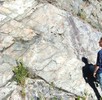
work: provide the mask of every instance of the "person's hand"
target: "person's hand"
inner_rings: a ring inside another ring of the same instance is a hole
[[[93,77],[96,78],[96,73],[93,73]]]

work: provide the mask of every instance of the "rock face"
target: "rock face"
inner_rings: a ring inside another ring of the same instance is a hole
[[[5,1],[1,4],[0,9],[0,65],[0,81],[0,94],[0,98],[1,100],[6,98],[8,100],[22,100],[22,98],[19,94],[20,90],[16,84],[11,81],[9,85],[9,80],[13,77],[13,73],[12,70],[15,65],[16,67],[16,59],[23,59],[25,65],[29,68],[31,73],[35,73],[40,76],[45,80],[50,83],[52,82],[54,85],[65,90],[78,95],[82,96],[86,96],[88,100],[97,100],[95,93],[91,87],[90,88],[90,84],[86,83],[83,77],[83,66],[85,66],[85,64],[82,60],[82,58],[87,58],[89,63],[95,64],[96,62],[96,55],[99,49],[98,42],[102,34],[102,33],[92,28],[90,24],[86,23],[81,19],[72,15],[72,14],[53,5],[52,4],[56,4],[57,1],[54,3],[54,1],[46,2],[38,0],[39,1],[33,0],[14,0],[16,1],[10,0],[12,1]],[[33,83],[31,79],[30,78],[30,83],[27,80],[26,90],[27,92],[31,88],[31,92],[26,94],[26,100],[32,99],[30,98],[32,93],[33,94],[38,93],[38,89],[33,90]],[[63,100],[72,100],[74,99],[68,96],[69,97],[63,98],[62,96]],[[98,89],[101,94],[100,89],[101,88],[95,88],[94,90]],[[29,84],[31,84],[31,87],[29,89]],[[8,89],[10,85],[12,88]],[[63,92],[65,96],[67,94]],[[69,5],[71,1],[67,4]],[[50,92],[48,92],[49,96]],[[46,87],[45,92],[47,89]],[[4,89],[7,88],[7,90]],[[41,89],[43,88],[42,86]]]
[[[50,3],[51,3],[67,11],[69,11],[73,13],[73,14],[78,16],[83,19],[87,22],[91,24],[94,28],[96,28],[102,32],[102,1],[100,0],[76,0],[78,1],[74,0],[51,0]],[[49,0],[45,0],[47,1],[49,2]]]

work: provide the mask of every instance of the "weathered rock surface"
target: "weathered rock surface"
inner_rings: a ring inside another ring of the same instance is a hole
[[[73,13],[73,14],[78,16],[83,19],[87,22],[91,24],[94,28],[96,28],[102,32],[102,1],[100,0],[39,0],[44,2],[46,1],[58,7],[60,7],[60,8]]]
[[[11,82],[12,77],[13,77],[13,73],[12,70],[15,65],[16,67],[16,59],[23,59],[25,65],[30,69],[31,73],[35,73],[40,76],[48,82],[51,83],[51,82],[56,86],[65,90],[70,91],[70,92],[78,95],[83,96],[87,95],[88,100],[95,100],[97,99],[93,90],[89,85],[89,84],[84,81],[82,69],[85,65],[82,60],[83,57],[86,57],[88,59],[89,63],[95,64],[96,62],[96,55],[99,49],[98,42],[99,39],[102,35],[102,33],[92,28],[90,24],[86,23],[81,19],[72,15],[72,14],[53,5],[51,5],[56,3],[52,2],[42,2],[39,0],[13,0],[9,1],[7,0],[2,3],[0,7],[0,81],[0,99],[15,100],[23,100],[20,94],[20,89],[16,84]],[[36,80],[29,79],[31,83],[28,82],[25,87],[26,93],[26,100],[30,100],[33,96],[37,97],[36,92],[39,93],[39,90],[43,96],[49,99],[49,98],[53,97],[53,95],[49,95],[51,91],[48,90],[48,96],[46,93],[49,86],[44,86],[40,87],[38,84],[38,88],[34,87],[33,81],[34,83],[34,80],[36,84]],[[67,98],[66,94],[67,93],[61,92],[66,97],[62,96],[63,100],[73,100],[73,97],[69,96]],[[53,93],[54,94],[55,92],[55,96],[59,95],[55,89]],[[43,94],[43,88],[46,87],[44,91],[45,94]],[[97,88],[99,91],[101,94],[100,88]],[[43,84],[42,80],[40,84]],[[11,83],[10,85],[8,84],[10,81]],[[9,86],[13,88],[9,89]],[[45,82],[44,85],[46,85],[46,83]],[[68,5],[70,4],[69,2]],[[27,92],[30,91],[29,93]]]
[[[10,96],[8,96],[7,100],[39,100],[37,99],[46,100],[52,100],[57,98],[58,100],[62,100],[60,99],[65,100],[73,100],[75,99],[72,94],[66,92],[66,93],[56,88],[52,85],[47,84],[44,80],[38,79],[34,79],[36,80],[31,79],[27,78],[29,79],[26,79],[26,85],[25,83],[26,88],[25,86],[24,91],[26,95],[23,99],[22,95],[20,95],[21,93],[20,94],[21,90],[20,87],[16,87],[15,91],[12,92]]]

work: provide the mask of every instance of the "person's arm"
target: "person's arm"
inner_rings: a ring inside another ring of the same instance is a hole
[[[95,78],[96,76],[96,74],[99,68],[100,67],[96,65],[95,68],[93,75]]]
[[[98,51],[97,57],[97,61],[95,66],[95,70],[94,71],[93,76],[96,77],[96,74],[99,68],[100,61],[99,58],[100,60],[99,56],[99,52]]]

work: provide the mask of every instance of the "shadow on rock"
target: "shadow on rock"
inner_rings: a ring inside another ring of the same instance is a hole
[[[93,77],[94,67],[94,65],[93,64],[89,64],[88,61],[88,59],[84,57],[82,57],[82,60],[85,64],[86,65],[82,67],[83,77],[85,80],[90,86],[93,90],[98,100],[100,100],[100,96],[101,97],[96,87],[96,84],[94,83],[98,83],[97,82],[96,78]]]

